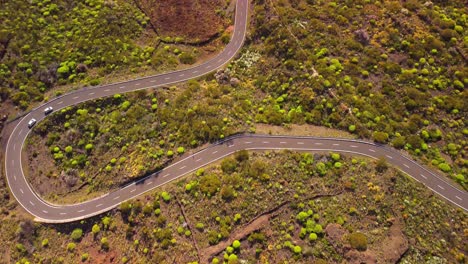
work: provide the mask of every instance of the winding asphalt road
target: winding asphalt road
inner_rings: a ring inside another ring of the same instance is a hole
[[[391,148],[363,141],[343,139],[284,136],[252,135],[241,135],[232,137],[211,146],[181,160],[146,178],[100,197],[83,203],[68,205],[54,205],[43,200],[34,192],[25,177],[22,167],[22,149],[25,141],[30,131],[26,123],[33,117],[39,122],[45,118],[44,109],[50,106],[56,111],[89,100],[142,89],[152,88],[184,81],[202,76],[223,66],[235,56],[243,44],[247,28],[248,14],[248,0],[237,0],[234,31],[231,41],[221,53],[209,61],[191,68],[124,82],[79,90],[56,98],[34,109],[19,121],[11,134],[6,147],[5,160],[5,171],[9,187],[14,196],[24,209],[34,216],[36,221],[52,223],[64,223],[83,219],[100,214],[118,206],[121,202],[134,198],[144,193],[169,182],[240,150],[274,150],[287,149],[301,151],[330,151],[368,156],[372,158],[386,157],[387,161],[426,186],[450,202],[468,211],[468,193],[455,187],[441,176],[429,170]]]

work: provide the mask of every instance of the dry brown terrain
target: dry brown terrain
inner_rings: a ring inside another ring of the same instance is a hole
[[[140,8],[150,19],[151,24],[162,37],[183,37],[184,41],[193,42],[204,42],[209,40],[218,35],[219,32],[223,31],[224,26],[224,20],[219,10],[223,10],[226,1],[222,0],[162,0],[134,0]]]

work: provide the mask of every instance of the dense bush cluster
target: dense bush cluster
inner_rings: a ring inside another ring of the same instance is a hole
[[[30,142],[44,141],[45,145],[30,144],[32,161],[31,166],[35,167],[34,162],[41,162],[41,169],[30,179],[33,183],[44,177],[45,194],[51,191],[56,194],[65,192],[83,184],[88,185],[87,191],[107,190],[124,182],[157,170],[173,158],[207,142],[213,142],[236,132],[240,129],[248,130],[247,121],[242,120],[249,115],[250,110],[244,100],[248,100],[250,94],[235,92],[232,87],[218,85],[214,82],[204,82],[190,81],[184,91],[176,91],[160,89],[152,92],[142,91],[127,95],[117,94],[110,98],[102,99],[75,107],[66,108],[54,114],[36,126]],[[38,153],[43,153],[48,156],[47,160],[42,159]],[[53,191],[49,189],[50,184],[56,185]],[[230,190],[225,190],[226,197],[230,196]],[[213,192],[208,188],[207,193]]]
[[[33,101],[42,101],[44,97],[44,92],[58,84],[81,82],[87,85],[95,85],[99,83],[99,77],[117,70],[124,70],[138,66],[149,64],[155,49],[151,47],[142,47],[136,44],[135,40],[140,36],[146,25],[148,20],[136,7],[125,1],[86,0],[77,1],[41,1],[10,1],[3,3],[0,12],[0,75],[0,97],[2,101],[10,99],[17,105],[24,109]]]
[[[380,143],[389,143],[396,147],[405,149],[448,174],[465,187],[468,167],[466,150],[468,130],[466,124],[468,94],[465,88],[468,83],[468,69],[466,65],[467,35],[466,8],[461,1],[440,2],[404,1],[284,1],[256,1],[254,13],[254,29],[251,48],[261,52],[261,58],[248,72],[236,64],[232,69],[240,75],[250,76],[255,82],[255,88],[264,92],[263,100],[258,109],[254,121],[273,124],[296,123],[308,123],[348,130],[364,138],[371,138]]]

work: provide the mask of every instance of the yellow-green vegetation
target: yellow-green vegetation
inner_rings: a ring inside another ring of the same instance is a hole
[[[55,113],[34,128],[34,133],[28,140],[29,165],[31,169],[28,178],[41,195],[59,202],[62,198],[56,199],[70,192],[84,194],[96,193],[118,187],[125,182],[155,171],[164,166],[173,159],[207,142],[212,142],[239,131],[248,130],[250,111],[249,102],[252,92],[248,90],[237,91],[229,86],[221,86],[212,81],[204,82],[191,81],[182,89],[159,89],[155,91],[141,91],[126,95],[117,94],[112,97],[91,102],[75,107],[67,108]],[[87,200],[88,196],[82,195],[82,199]]]
[[[139,37],[146,25],[148,19],[130,3],[125,1],[108,1],[98,0],[76,1],[19,1],[10,1],[3,3],[0,12],[2,19],[0,23],[0,83],[2,100],[9,98],[22,108],[27,108],[32,101],[43,101],[44,92],[57,84],[80,82],[87,85],[96,85],[100,83],[99,77],[112,71],[124,68],[129,69],[147,64],[154,50],[154,47],[141,47],[135,43],[135,39]]]
[[[219,263],[224,261],[228,263],[265,263],[289,263],[340,262],[356,259],[364,262],[374,260],[380,263],[392,263],[401,258],[401,263],[421,263],[427,261],[438,261],[442,263],[464,263],[466,252],[464,246],[467,242],[464,232],[468,227],[466,213],[443,202],[424,187],[392,168],[377,171],[375,161],[330,153],[323,155],[283,151],[258,153],[242,151],[178,181],[166,185],[160,190],[121,204],[118,209],[100,216],[67,225],[49,225],[33,223],[11,206],[9,216],[3,215],[0,227],[0,240],[3,252],[14,262],[46,263],[50,261],[57,263],[95,263],[116,259],[131,263]],[[335,165],[338,161],[343,165],[338,169]]]
[[[200,50],[175,43],[161,45],[161,40],[149,23],[149,19],[137,7],[133,1],[118,0],[112,1],[99,0],[57,1],[44,0],[20,1],[3,2],[0,11],[0,80],[0,102],[10,102],[23,110],[35,103],[50,99],[49,97],[60,95],[61,91],[47,92],[55,87],[70,84],[78,84],[82,86],[94,86],[104,82],[108,79],[115,79],[119,75],[129,75],[144,72],[170,71],[180,64],[193,64],[201,53]],[[160,11],[165,12],[163,7]]]
[[[463,1],[372,1],[365,0],[351,1],[313,1],[283,0],[279,1],[255,1],[252,43],[248,50],[260,52],[260,59],[246,71],[236,63],[234,69],[244,79],[249,78],[254,81],[256,89],[266,92],[254,121],[273,124],[292,123],[307,123],[347,130],[357,135],[406,150],[445,173],[466,188],[467,167],[466,140],[467,133],[466,120],[468,94],[465,87],[468,83],[468,70],[466,63],[468,42],[466,18],[467,8]]]

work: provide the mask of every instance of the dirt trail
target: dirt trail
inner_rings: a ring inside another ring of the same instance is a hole
[[[222,251],[227,247],[232,244],[234,240],[241,240],[253,232],[259,230],[268,225],[270,219],[278,215],[283,208],[290,203],[290,201],[286,201],[278,206],[268,211],[261,214],[245,225],[244,227],[237,231],[226,240],[221,242],[214,246],[209,247],[203,250],[200,257],[202,263],[209,263],[209,258],[220,253]]]

